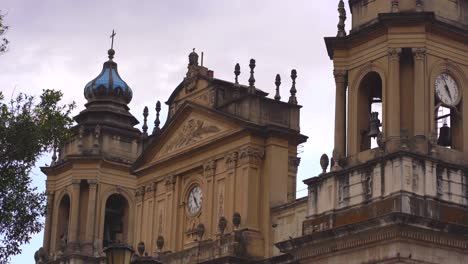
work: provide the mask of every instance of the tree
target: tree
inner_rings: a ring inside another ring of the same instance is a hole
[[[9,102],[5,104],[3,95],[0,91],[0,263],[7,263],[11,256],[21,253],[20,246],[30,240],[32,235],[39,232],[42,228],[41,218],[45,213],[45,194],[38,192],[37,188],[31,186],[31,178],[29,174],[42,154],[53,149],[68,138],[69,129],[73,123],[70,113],[75,108],[75,103],[62,105],[60,101],[63,95],[60,91],[44,90],[37,104],[35,98],[24,94],[20,94]]]
[[[0,9],[0,37],[5,34],[8,29],[8,26],[4,25],[3,21],[4,15]],[[9,41],[4,37],[0,39],[0,54],[4,53],[7,49],[7,46],[9,42]]]

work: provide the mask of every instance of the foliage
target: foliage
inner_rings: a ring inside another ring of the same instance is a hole
[[[8,29],[8,26],[4,25],[3,20],[5,15],[3,14],[1,10],[0,11],[0,54],[4,53],[7,49],[7,46],[9,42],[5,37],[1,38],[1,36],[5,34]]]
[[[74,121],[70,118],[70,113],[76,104],[61,105],[62,92],[44,89],[38,104],[33,96],[21,94],[7,103],[4,102],[4,97],[0,91],[0,263],[6,263],[10,256],[21,253],[20,246],[31,239],[31,235],[39,232],[42,228],[41,218],[45,212],[45,194],[38,192],[37,188],[31,186],[31,178],[29,174],[42,153],[52,150],[55,146],[67,139],[70,127]]]

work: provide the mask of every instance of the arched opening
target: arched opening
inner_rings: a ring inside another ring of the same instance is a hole
[[[103,247],[107,246],[113,242],[125,242],[127,239],[128,230],[129,210],[129,206],[127,201],[122,195],[118,194],[113,194],[108,198],[106,202],[105,213],[104,228],[103,241]]]
[[[68,228],[69,224],[70,206],[70,199],[68,195],[64,195],[61,200],[59,205],[58,212],[57,230],[56,235],[57,233],[56,240],[56,250],[60,250],[64,249],[64,248],[68,242]]]
[[[377,146],[376,140],[370,140],[377,137],[381,124],[380,120],[383,120],[382,99],[382,80],[377,72],[369,72],[363,78],[359,86],[358,94],[357,129],[359,151],[363,151]]]
[[[462,105],[460,87],[452,75],[448,71],[438,75],[435,82],[435,126],[438,135],[437,140],[437,144],[441,146],[459,150],[463,149],[463,130],[461,114],[462,112]]]

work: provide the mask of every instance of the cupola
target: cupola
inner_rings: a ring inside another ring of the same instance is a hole
[[[100,74],[95,78],[86,84],[84,91],[84,95],[88,102],[101,101],[112,101],[118,103],[127,104],[131,101],[133,94],[132,89],[128,85],[120,76],[117,70],[117,64],[113,60],[115,52],[112,48],[108,50],[108,54],[109,60],[103,64],[103,68]]]

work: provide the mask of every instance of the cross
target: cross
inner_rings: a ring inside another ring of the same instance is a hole
[[[116,34],[114,30],[113,30],[111,35],[110,38],[112,39],[111,44],[111,49],[113,49],[113,46],[114,38]]]

